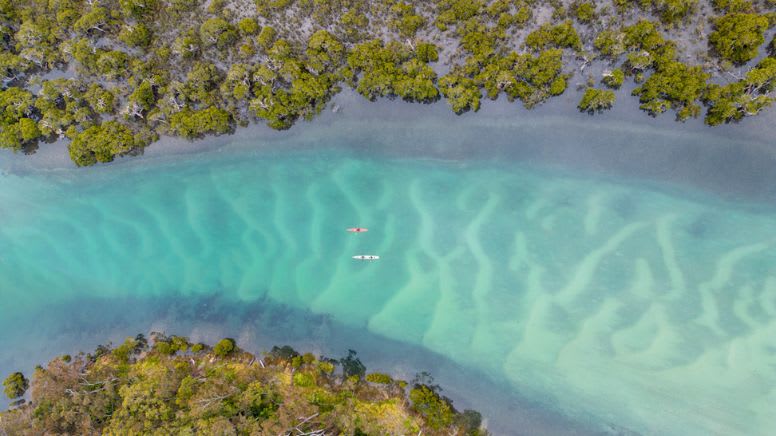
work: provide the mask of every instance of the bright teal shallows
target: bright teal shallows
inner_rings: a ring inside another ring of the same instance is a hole
[[[572,415],[591,415],[648,434],[765,434],[776,427],[776,262],[776,222],[773,215],[714,200],[689,200],[675,193],[496,162],[460,163],[396,158],[365,158],[349,151],[320,150],[213,154],[92,170],[3,176],[0,191],[0,293],[0,332],[14,334],[14,321],[33,308],[90,297],[223,295],[237,302],[263,298],[320,313],[387,337],[420,345],[487,374]],[[353,254],[379,254],[382,260],[367,263],[350,259]],[[367,234],[348,234],[345,227],[369,227]],[[38,322],[55,324],[63,320],[52,317]]]

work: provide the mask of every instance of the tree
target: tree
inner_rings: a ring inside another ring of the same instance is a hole
[[[744,79],[724,85],[713,84],[709,86],[703,100],[708,108],[704,121],[712,126],[739,120],[746,116],[752,116],[757,114],[763,109],[774,103],[774,97],[770,95],[776,88],[776,58],[766,57],[751,70],[747,74]]]
[[[74,23],[73,28],[75,31],[85,35],[94,35],[101,36],[110,30],[109,28],[114,22],[107,8],[101,7],[94,7]]]
[[[348,355],[340,359],[340,363],[343,370],[343,374],[346,378],[357,377],[359,380],[364,378],[366,372],[366,368],[364,364],[356,357],[357,353],[353,350],[348,350]]]
[[[222,95],[237,100],[243,100],[247,99],[251,96],[252,78],[254,71],[250,65],[239,63],[235,63],[230,68],[226,75],[226,77],[220,88]]]
[[[4,126],[2,131],[0,131],[0,147],[5,148],[9,148],[15,151],[19,151],[26,146],[33,144],[41,136],[41,132],[38,128],[37,123],[33,120],[29,118],[20,118],[17,123]]]
[[[96,63],[96,69],[106,80],[115,80],[126,76],[130,58],[125,52],[117,50],[104,50],[99,53]]]
[[[261,30],[257,38],[257,43],[267,51],[274,43],[276,39],[277,33],[273,27],[269,26],[264,26]]]
[[[204,109],[194,110],[187,108],[170,116],[170,128],[173,133],[184,137],[188,139],[193,139],[208,134],[224,134],[229,132],[232,128],[230,114],[224,110],[213,106]]]
[[[224,338],[217,343],[213,348],[213,351],[215,355],[222,358],[227,356],[234,352],[236,348],[236,345],[234,340],[230,338]]]
[[[690,67],[678,61],[671,61],[650,76],[644,84],[634,89],[632,94],[639,96],[641,104],[640,108],[646,111],[654,117],[670,108],[677,110],[676,120],[683,121],[690,117],[697,117],[700,112],[700,107],[696,102],[702,95],[706,88],[706,82],[710,76],[697,66]]]
[[[147,48],[150,44],[152,40],[152,35],[150,30],[144,23],[139,23],[137,24],[124,26],[119,34],[118,38],[128,46],[136,48]]]
[[[613,91],[609,90],[604,90],[593,88],[587,88],[578,105],[578,110],[592,114],[598,113],[611,108],[615,101],[616,97]]]
[[[392,5],[391,10],[397,17],[391,24],[398,30],[401,36],[405,38],[410,38],[414,37],[418,30],[425,25],[425,19],[421,16],[417,14],[413,5],[405,2],[399,2]]]
[[[198,32],[193,29],[188,29],[175,39],[173,46],[173,52],[185,59],[193,59],[200,55],[202,50],[200,37]]]
[[[575,50],[579,50],[583,47],[579,36],[570,21],[566,21],[560,24],[554,25],[548,23],[543,25],[536,30],[532,32],[526,37],[525,44],[528,47],[538,51],[549,48],[570,48]]]
[[[619,89],[622,85],[624,81],[624,73],[621,69],[617,68],[610,71],[604,71],[603,76],[601,82],[610,88]]]
[[[629,51],[626,62],[627,72],[638,75],[650,68],[657,68],[675,59],[675,47],[673,42],[665,39],[657,29],[654,23],[646,20],[640,20],[640,21],[623,29],[625,47]]]
[[[419,42],[416,47],[416,53],[417,59],[424,63],[435,62],[439,60],[438,51],[436,45],[431,43],[423,42]]]
[[[365,380],[371,383],[382,384],[389,384],[393,382],[393,379],[389,375],[381,373],[370,373],[366,375]]]
[[[731,13],[715,20],[715,29],[709,36],[709,43],[713,50],[718,56],[735,64],[743,64],[756,57],[760,46],[765,42],[764,35],[769,26],[769,19],[763,15],[739,13]]]
[[[41,135],[36,122],[32,119],[36,114],[35,100],[33,95],[29,91],[16,87],[11,87],[4,90],[0,90],[0,147],[12,149],[16,151],[21,150],[22,148],[35,142]]]
[[[34,96],[28,91],[18,87],[10,87],[4,90],[0,90],[0,119],[0,125],[4,125],[14,123],[20,118],[30,115],[34,109]]]
[[[392,382],[390,376],[370,377],[380,383],[373,383],[334,372],[332,362],[326,358],[317,359],[312,354],[283,356],[271,352],[264,360],[244,352],[236,359],[229,353],[172,353],[155,347],[150,350],[136,336],[117,347],[101,346],[92,353],[53,359],[45,368],[39,367],[31,379],[31,402],[0,414],[0,434],[85,434],[287,434],[292,427],[296,433],[317,434],[324,428],[327,434],[358,435],[424,434],[430,436],[483,436],[488,433],[480,429],[481,417],[476,411],[456,412],[449,400],[437,394],[438,387],[417,384],[410,397],[403,387],[407,382]],[[172,344],[173,337],[160,342]]]
[[[437,100],[439,93],[434,84],[437,75],[427,64],[417,59],[416,53],[411,49],[394,41],[386,45],[379,38],[355,46],[348,55],[347,60],[348,65],[355,74],[362,74],[355,89],[360,93],[371,100],[381,97],[399,96],[408,101],[417,101],[428,102]]]
[[[271,358],[287,361],[289,361],[293,358],[299,356],[298,352],[290,346],[286,345],[279,347],[274,345],[268,354]]]
[[[138,18],[148,17],[155,13],[158,9],[159,4],[159,0],[119,0],[119,4],[124,15],[128,17]]]
[[[133,338],[126,338],[124,342],[119,346],[113,349],[111,353],[119,362],[124,363],[129,363],[131,358],[136,354],[136,352],[140,349],[141,345],[137,339]]]
[[[369,18],[364,13],[354,9],[350,9],[341,15],[339,24],[345,37],[348,41],[358,41],[364,39],[364,34],[369,24]]]
[[[753,12],[753,6],[751,2],[747,0],[712,0],[712,4],[715,10],[725,13],[734,12]]]
[[[416,385],[410,392],[409,397],[412,402],[413,409],[424,417],[432,428],[437,429],[442,429],[452,424],[456,414],[455,410],[447,399],[441,397],[435,390],[424,384]]]
[[[61,59],[61,55],[58,51],[57,45],[59,42],[57,35],[56,25],[44,15],[41,14],[25,17],[12,37],[15,42],[15,50],[21,58],[42,69],[47,70],[59,63]],[[11,37],[9,28],[8,37]]]
[[[575,5],[574,10],[575,16],[580,23],[588,23],[592,21],[595,17],[596,11],[595,13],[596,8],[595,4],[588,2],[582,2]]]
[[[676,24],[687,16],[696,8],[698,0],[654,0],[655,9],[660,15],[662,21],[667,24]]]
[[[311,35],[308,40],[306,52],[308,60],[308,66],[312,66],[319,72],[323,72],[324,70],[331,71],[339,67],[344,59],[345,53],[345,47],[336,37],[326,30],[319,30]]]
[[[29,387],[29,380],[20,372],[15,372],[6,378],[3,383],[5,395],[11,400],[15,400],[23,396]]]
[[[460,22],[465,21],[479,14],[484,5],[481,0],[442,0],[437,3],[437,10],[438,14],[435,23],[438,29],[445,31],[450,26]]]
[[[625,50],[625,43],[624,45],[625,34],[620,31],[607,29],[600,32],[596,37],[594,41],[594,46],[604,57],[613,58],[619,57]]]
[[[251,18],[244,18],[238,22],[238,27],[240,31],[243,35],[256,35],[259,31],[260,27],[255,19]]]
[[[83,96],[86,101],[95,113],[111,113],[115,107],[116,101],[116,97],[114,93],[98,84],[92,83],[87,89]]]
[[[215,102],[215,96],[214,91],[218,89],[218,85],[222,80],[223,72],[219,70],[215,64],[208,62],[195,62],[187,74],[185,86],[185,93],[187,98],[192,101],[210,104]]]
[[[455,420],[458,425],[464,429],[467,436],[487,436],[487,431],[482,429],[482,415],[478,412],[467,408],[463,413],[458,415]]]
[[[218,49],[224,49],[232,45],[238,38],[238,34],[235,28],[228,22],[222,18],[217,17],[206,20],[200,27],[200,33],[202,40],[206,46],[211,46],[215,45]]]
[[[128,99],[127,115],[130,117],[144,118],[147,113],[151,110],[155,102],[155,94],[152,86],[148,81],[144,81],[139,85],[137,86]]]
[[[441,92],[445,97],[453,110],[457,115],[470,110],[475,112],[479,110],[480,105],[481,91],[479,87],[473,79],[454,73],[450,73],[439,79],[439,88]]]
[[[519,79],[513,87],[506,88],[511,98],[520,98],[526,108],[530,108],[546,100],[549,96],[560,95],[565,91],[567,84],[567,76],[562,73],[562,51],[558,49],[552,49],[541,52],[536,58],[527,54],[518,56],[515,64],[514,71]]]
[[[88,166],[100,162],[110,162],[118,155],[124,154],[144,145],[135,139],[131,130],[126,126],[116,121],[107,121],[99,125],[93,126],[75,135],[69,146],[70,158],[79,166]]]
[[[23,78],[23,74],[30,66],[30,62],[18,55],[13,53],[9,50],[0,50],[0,83],[4,83],[7,85],[14,85],[18,80]]]

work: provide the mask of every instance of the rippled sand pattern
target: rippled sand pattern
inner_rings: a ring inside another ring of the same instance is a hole
[[[0,327],[8,332],[10,321],[30,308],[86,296],[167,295],[180,292],[182,298],[221,293],[243,302],[265,298],[320,313],[384,336],[421,345],[486,373],[573,416],[590,417],[649,434],[769,434],[776,426],[776,226],[774,215],[712,200],[694,201],[668,192],[494,164],[467,166],[439,162],[362,160],[334,152],[324,157],[300,152],[267,159],[220,158],[220,163],[170,164],[62,174],[48,178],[5,176],[0,194],[0,288],[3,294]],[[379,262],[352,261],[352,254],[380,254]],[[356,225],[371,228],[367,234],[347,234],[343,228]]]

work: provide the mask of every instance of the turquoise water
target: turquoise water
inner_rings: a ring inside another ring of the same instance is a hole
[[[45,357],[57,331],[77,331],[79,325],[134,334],[119,314],[160,304],[189,307],[181,317],[213,323],[196,308],[216,299],[230,311],[265,302],[324,317],[350,329],[434,352],[562,415],[588,423],[601,422],[648,434],[766,434],[776,427],[772,406],[776,400],[776,217],[769,206],[744,205],[689,191],[499,159],[425,159],[398,154],[377,156],[346,147],[252,148],[155,159],[88,170],[35,171],[3,174],[0,190],[0,347]],[[10,352],[0,358],[0,368],[6,372],[26,359]],[[354,254],[379,254],[380,261],[366,262],[350,259]],[[355,235],[343,231],[348,226],[369,227],[369,233]],[[97,300],[110,316],[88,311]],[[487,401],[472,405],[488,415]]]

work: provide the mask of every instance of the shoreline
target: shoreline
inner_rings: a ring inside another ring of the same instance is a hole
[[[184,296],[167,296],[160,301],[146,302],[136,298],[126,298],[125,307],[153,307],[155,311],[150,313],[136,309],[113,314],[127,323],[98,332],[91,331],[78,337],[66,329],[60,332],[46,352],[29,359],[32,350],[28,348],[18,365],[28,375],[36,364],[42,364],[62,354],[74,354],[76,350],[90,350],[109,341],[116,345],[139,332],[146,334],[157,332],[188,337],[190,341],[212,343],[222,337],[233,337],[241,348],[252,353],[267,351],[273,346],[289,345],[295,349],[335,358],[347,354],[347,349],[354,349],[369,370],[383,372],[395,377],[409,380],[422,371],[428,371],[443,388],[442,393],[452,399],[457,409],[474,408],[482,413],[484,422],[492,434],[546,434],[576,436],[611,434],[606,430],[617,428],[614,424],[597,422],[581,417],[569,416],[542,403],[550,399],[530,398],[511,386],[504,386],[482,371],[464,366],[441,354],[414,344],[403,342],[342,324],[328,316],[263,300],[237,306],[215,296],[184,300]],[[114,301],[97,299],[86,303],[58,303],[52,310],[72,311],[69,306],[87,307],[97,317],[118,309]],[[207,311],[205,318],[195,319],[186,312],[203,310]],[[0,407],[6,407],[8,403],[4,397],[0,402]],[[526,426],[514,433],[514,425]],[[475,385],[466,381],[472,378],[478,379]],[[300,318],[305,320],[300,329],[298,322]],[[151,315],[141,320],[136,316]]]
[[[674,6],[616,2],[612,5],[589,3],[460,2],[420,3],[365,2],[349,6],[286,2],[275,3],[222,0],[183,7],[179,4],[154,4],[143,10],[121,5],[109,18],[106,7],[83,7],[81,19],[60,20],[53,8],[34,4],[13,5],[6,20],[9,60],[2,88],[8,91],[3,147],[33,152],[41,143],[71,137],[70,158],[81,167],[139,153],[162,135],[191,138],[230,133],[238,126],[262,121],[276,130],[317,117],[347,87],[369,99],[396,98],[420,103],[449,102],[449,112],[463,113],[494,105],[486,99],[500,96],[522,102],[525,107],[558,107],[555,101],[571,102],[567,111],[608,112],[619,96],[627,107],[639,106],[650,115],[696,122],[702,111],[707,125],[727,124],[766,111],[772,103],[776,74],[774,14],[769,4],[751,3],[732,5],[703,1]],[[21,31],[35,13],[58,23],[40,53],[28,53],[37,41]],[[56,167],[59,156],[55,151],[40,159]],[[736,25],[743,36],[736,39]]]
[[[776,134],[776,108],[768,107],[756,117],[747,117],[737,122],[718,126],[708,126],[699,118],[691,118],[683,122],[675,121],[669,112],[653,117],[639,109],[638,100],[618,98],[618,102],[605,113],[590,115],[579,111],[574,104],[584,92],[571,86],[566,93],[531,109],[525,109],[519,101],[509,102],[503,95],[495,100],[485,99],[480,111],[455,114],[444,100],[429,103],[407,102],[397,98],[381,98],[371,102],[347,86],[331,98],[323,112],[311,120],[301,120],[287,130],[275,130],[258,120],[244,127],[237,127],[234,132],[215,136],[210,135],[191,140],[179,137],[163,135],[136,156],[126,155],[112,162],[98,164],[93,168],[110,167],[135,160],[171,154],[187,154],[211,150],[242,140],[282,140],[290,137],[304,135],[306,131],[328,126],[333,123],[374,121],[385,124],[409,123],[416,125],[427,119],[460,123],[475,126],[483,126],[496,123],[515,128],[542,121],[546,117],[605,130],[626,130],[643,134],[670,134],[687,140],[691,137],[725,139],[736,142],[759,146],[762,151],[776,154],[776,149],[771,140]],[[0,166],[19,160],[22,165],[29,161],[32,167],[77,169],[67,155],[67,139],[41,145],[37,151],[28,155],[0,148]],[[618,97],[630,96],[636,84],[628,83],[615,91]]]
[[[88,168],[78,168],[69,159],[64,141],[57,142],[31,156],[16,155],[7,150],[0,150],[0,172],[22,174],[46,171],[71,173],[77,176],[79,171],[110,171],[122,167],[140,167],[161,161],[181,159],[206,159],[209,153],[261,152],[265,150],[308,148],[315,149],[324,137],[341,137],[343,131],[348,132],[354,142],[343,147],[365,156],[405,156],[465,162],[504,159],[595,176],[613,177],[703,191],[728,200],[743,196],[748,201],[776,202],[776,192],[767,181],[776,178],[776,147],[769,139],[776,136],[776,110],[769,108],[761,116],[747,118],[735,125],[709,127],[697,119],[680,124],[667,116],[652,118],[639,111],[637,102],[630,106],[617,104],[607,115],[589,115],[578,112],[560,97],[530,111],[503,99],[488,102],[480,112],[454,115],[443,101],[423,105],[395,100],[368,101],[354,91],[346,88],[334,98],[325,112],[311,121],[300,122],[288,130],[278,131],[261,124],[252,124],[231,134],[204,138],[192,141],[174,137],[164,137],[139,156],[124,157],[113,162]],[[499,143],[478,144],[478,131],[498,132]],[[596,143],[598,135],[619,138],[619,143]],[[359,127],[369,122],[379,134],[365,135]],[[708,166],[716,166],[718,174],[709,174]],[[335,104],[341,109],[336,112],[330,110]],[[567,96],[570,101],[577,97]]]

